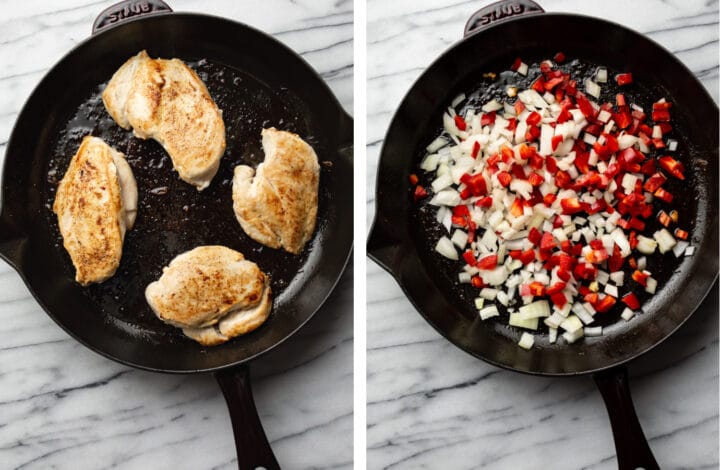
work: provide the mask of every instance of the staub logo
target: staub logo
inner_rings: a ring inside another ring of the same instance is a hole
[[[523,13],[525,10],[525,5],[518,2],[512,2],[512,3],[500,5],[496,7],[491,11],[484,14],[479,18],[479,25],[487,25],[493,21]]]
[[[112,23],[132,17],[136,15],[153,11],[153,6],[151,3],[144,1],[139,1],[137,2],[132,2],[115,11],[111,12],[107,15],[107,22]]]

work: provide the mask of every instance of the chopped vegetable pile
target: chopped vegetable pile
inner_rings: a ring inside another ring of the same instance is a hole
[[[603,84],[609,81],[608,69],[601,67],[579,87],[578,82],[555,65],[566,60],[564,54],[560,53],[540,64],[539,75],[528,90],[508,86],[506,93],[514,102],[493,99],[478,108],[465,105],[461,115],[455,109],[467,101],[464,95],[458,96],[443,116],[444,132],[428,146],[420,168],[433,177],[431,183],[423,187],[417,175],[410,176],[414,200],[438,207],[436,220],[444,225],[448,233],[437,240],[436,251],[447,258],[463,262],[458,280],[479,290],[474,304],[483,320],[500,315],[497,303],[509,311],[509,325],[528,330],[538,330],[540,319],[549,329],[549,343],[556,343],[559,335],[569,344],[585,336],[602,336],[603,328],[592,323],[616,306],[626,322],[641,310],[640,290],[654,295],[658,282],[647,269],[647,255],[672,253],[677,257],[693,255],[688,232],[677,226],[679,215],[672,205],[674,197],[665,184],[670,179],[686,180],[684,165],[668,153],[676,151],[678,143],[669,137],[672,104],[661,97],[648,112],[619,93],[612,102],[599,103]],[[620,73],[613,78],[620,88],[634,83],[631,73]],[[519,58],[510,67],[516,73],[525,76],[531,68]],[[536,343],[534,335],[524,332],[518,344],[528,350]],[[645,230],[648,220],[657,216],[657,231]],[[663,207],[658,213],[654,201]]]

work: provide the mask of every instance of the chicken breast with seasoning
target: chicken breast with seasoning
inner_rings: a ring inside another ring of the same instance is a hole
[[[220,160],[225,150],[225,128],[221,112],[211,97],[205,85],[195,72],[179,59],[152,59],[144,50],[122,65],[113,76],[102,95],[103,101],[109,114],[123,128],[132,129],[136,136],[143,139],[154,139],[164,147],[181,179],[201,190],[208,186],[218,170]]]
[[[53,207],[65,247],[76,269],[76,281],[83,285],[104,281],[114,274],[120,263],[125,232],[132,228],[136,217],[138,193],[135,178],[123,154],[115,150],[99,138],[86,136],[80,145],[58,187]]]
[[[176,256],[165,269],[159,280],[147,285],[146,298],[153,311],[162,321],[182,329],[185,335],[206,346],[221,344],[236,336],[253,331],[264,323],[270,313],[272,304],[269,277],[254,263],[245,259],[242,253],[223,246],[202,246]]]
[[[312,235],[316,224],[318,201],[319,167],[317,155],[311,146],[295,134],[273,128],[262,130],[262,144],[266,159],[255,170],[248,166],[240,165],[235,168],[233,182],[233,205],[235,214],[243,230],[253,239],[272,248],[283,248],[292,254],[299,254]]]

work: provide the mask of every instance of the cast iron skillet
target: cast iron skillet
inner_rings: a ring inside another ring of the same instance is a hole
[[[247,362],[277,346],[304,325],[330,294],[346,265],[352,246],[352,223],[345,218],[352,208],[352,119],[345,113],[325,83],[307,63],[277,40],[245,25],[219,18],[195,14],[172,13],[165,3],[125,1],[105,10],[94,24],[92,37],[82,42],[49,71],[31,95],[20,114],[8,144],[2,182],[2,209],[0,213],[0,255],[18,271],[41,306],[65,331],[92,350],[123,364],[151,371],[177,373],[215,372],[231,412],[240,468],[278,468],[253,404]],[[202,192],[179,180],[162,148],[154,142],[136,139],[111,121],[98,97],[103,85],[123,62],[144,48],[153,57],[180,57],[196,69],[222,110],[227,131],[227,150],[211,186]],[[270,319],[258,330],[217,347],[204,348],[155,318],[144,300],[144,287],[161,274],[161,270],[175,255],[202,244],[222,244],[241,251],[271,276],[274,304]],[[51,206],[55,189],[82,137],[91,132],[126,154],[139,184],[139,209],[136,224],[126,237],[122,262],[113,279],[84,289],[74,281],[74,270],[62,245]],[[317,230],[303,253],[297,256],[260,246],[244,234],[232,213],[231,184],[233,167],[241,162],[255,165],[264,159],[260,144],[260,130],[272,126],[297,132],[314,146],[321,162],[320,195]]]
[[[461,349],[491,364],[524,373],[549,376],[593,375],[608,406],[620,469],[658,468],[634,411],[627,382],[627,371],[623,364],[650,350],[677,330],[699,305],[717,277],[718,265],[718,108],[690,71],[670,53],[647,38],[624,27],[603,20],[576,15],[544,13],[536,3],[524,0],[496,2],[474,14],[466,26],[465,37],[437,59],[412,86],[393,118],[383,144],[377,178],[376,217],[368,241],[368,255],[394,276],[414,306],[435,329]],[[552,56],[562,50],[568,57],[605,65],[614,70],[632,71],[636,83],[647,83],[674,103],[673,118],[680,144],[679,152],[689,172],[688,184],[677,188],[676,200],[683,208],[683,218],[692,222],[692,242],[697,248],[694,256],[684,258],[653,297],[644,305],[645,313],[627,323],[622,321],[606,327],[604,336],[586,339],[571,346],[546,343],[527,352],[516,345],[521,333],[498,322],[482,322],[470,302],[449,279],[458,271],[434,253],[417,219],[417,210],[407,183],[409,174],[415,172],[425,147],[434,138],[440,115],[457,93],[468,91],[468,86],[482,82],[482,73],[506,70],[517,56],[529,63]]]

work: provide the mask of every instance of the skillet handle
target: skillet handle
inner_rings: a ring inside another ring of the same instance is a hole
[[[253,398],[250,381],[249,367],[245,364],[240,366],[217,372],[214,375],[224,395],[230,413],[237,453],[238,466],[239,470],[256,470],[260,469],[273,470],[279,470],[280,467],[274,455],[261,424]]]
[[[659,466],[653,455],[635,412],[629,388],[627,369],[624,365],[597,373],[593,377],[600,391],[606,406],[611,423],[615,444],[619,470],[635,470],[641,468],[645,470],[659,470]]]
[[[100,13],[95,20],[92,27],[92,34],[94,35],[100,30],[113,25],[118,24],[128,19],[139,16],[153,15],[163,13],[171,13],[172,9],[162,0],[124,0],[113,5],[107,8]]]
[[[512,18],[532,14],[544,13],[544,10],[538,4],[531,0],[501,0],[485,7],[474,13],[467,22],[464,31],[464,37],[476,32],[492,24],[506,21]]]

